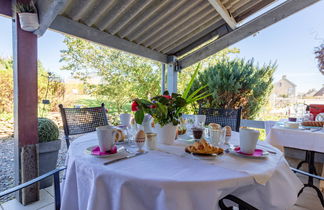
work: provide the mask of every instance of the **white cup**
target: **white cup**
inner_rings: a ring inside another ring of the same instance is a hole
[[[200,125],[204,126],[205,124],[206,119],[206,115],[195,115],[195,123],[196,125]]]
[[[130,125],[131,115],[132,114],[124,113],[122,114],[120,114],[120,119],[121,125],[125,126],[129,126]]]
[[[253,153],[255,150],[256,146],[260,133],[259,131],[251,129],[243,128],[241,128],[239,133],[240,135],[240,151],[247,154],[253,154]]]
[[[108,125],[106,126],[101,126],[96,128],[96,132],[97,134],[99,147],[101,152],[105,152],[111,150],[115,144],[115,139],[117,134],[117,130],[113,127]]]

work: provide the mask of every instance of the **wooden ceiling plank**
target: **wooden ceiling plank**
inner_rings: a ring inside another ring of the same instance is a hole
[[[237,23],[233,16],[230,13],[224,6],[221,2],[220,0],[208,0],[210,4],[214,7],[217,12],[231,28],[234,29],[236,28]]]
[[[288,0],[283,3],[279,5],[267,12],[259,16],[247,23],[243,25],[213,42],[206,46],[186,56],[178,61],[181,68],[185,68],[208,57],[229,46],[257,32],[285,18],[321,0],[302,0],[304,1],[296,0]]]

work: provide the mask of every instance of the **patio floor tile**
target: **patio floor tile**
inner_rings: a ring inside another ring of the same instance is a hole
[[[50,204],[47,206],[43,207],[37,210],[54,210],[55,208],[55,206],[53,202],[52,204]]]
[[[3,209],[6,210],[36,210],[47,206],[54,203],[54,200],[52,196],[45,190],[41,190],[40,193],[40,200],[29,205],[25,206],[21,204],[15,199],[9,201],[3,204],[2,205]]]
[[[45,190],[54,198],[55,196],[54,190],[54,186],[51,186],[44,189]]]

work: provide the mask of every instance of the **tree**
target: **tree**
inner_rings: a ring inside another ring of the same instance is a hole
[[[275,63],[261,66],[255,65],[253,60],[246,61],[243,59],[234,59],[224,58],[216,63],[216,64],[207,68],[199,74],[198,78],[195,81],[192,90],[193,91],[197,90],[202,84],[208,84],[208,88],[205,88],[213,95],[198,102],[199,104],[205,107],[224,108],[237,108],[243,106],[242,117],[246,119],[251,119],[255,118],[260,108],[266,104],[269,96],[272,89],[273,75],[274,72],[277,67]]]
[[[321,44],[319,47],[315,48],[315,58],[317,59],[318,63],[318,67],[320,72],[324,75],[324,44]]]
[[[8,59],[2,58],[0,56],[0,113],[7,112],[12,112],[13,106],[12,108],[13,100],[13,73],[12,68],[13,64],[12,59]]]
[[[48,81],[48,77],[50,73],[46,71],[44,67],[40,61],[38,61],[38,101],[40,104],[43,99],[50,99],[51,103],[48,108],[48,110],[53,110],[57,109],[57,104],[63,99],[64,95],[64,84],[58,80],[54,81]],[[0,113],[2,112],[13,113],[13,60],[10,58],[0,58]],[[44,97],[48,91],[47,98]],[[53,73],[52,76],[56,76]]]
[[[217,64],[220,61],[224,59],[229,59],[231,54],[237,54],[241,51],[237,48],[225,48],[217,53],[204,59],[200,62],[201,64],[201,69],[204,69]],[[179,75],[178,82],[178,89],[180,93],[184,90],[187,84],[187,81],[189,81],[191,77],[195,70],[196,65],[192,65],[182,70]]]
[[[109,101],[109,105],[112,105],[107,109],[116,108],[117,114],[131,109],[125,110],[125,104],[129,104],[133,98],[143,98],[147,99],[155,95],[160,93],[160,78],[161,66],[159,62],[154,62],[150,60],[96,44],[88,41],[66,36],[64,42],[67,48],[66,50],[61,50],[62,56],[61,62],[65,63],[62,70],[70,71],[73,77],[82,80],[87,90],[90,95],[95,97],[99,101]]]

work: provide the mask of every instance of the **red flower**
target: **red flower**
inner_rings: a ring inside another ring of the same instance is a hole
[[[156,108],[156,105],[150,105],[149,108],[152,109]]]
[[[164,97],[168,99],[171,99],[172,97],[168,95],[161,95]]]
[[[131,110],[134,111],[138,111],[138,105],[136,101],[133,101],[132,105],[131,106]]]

